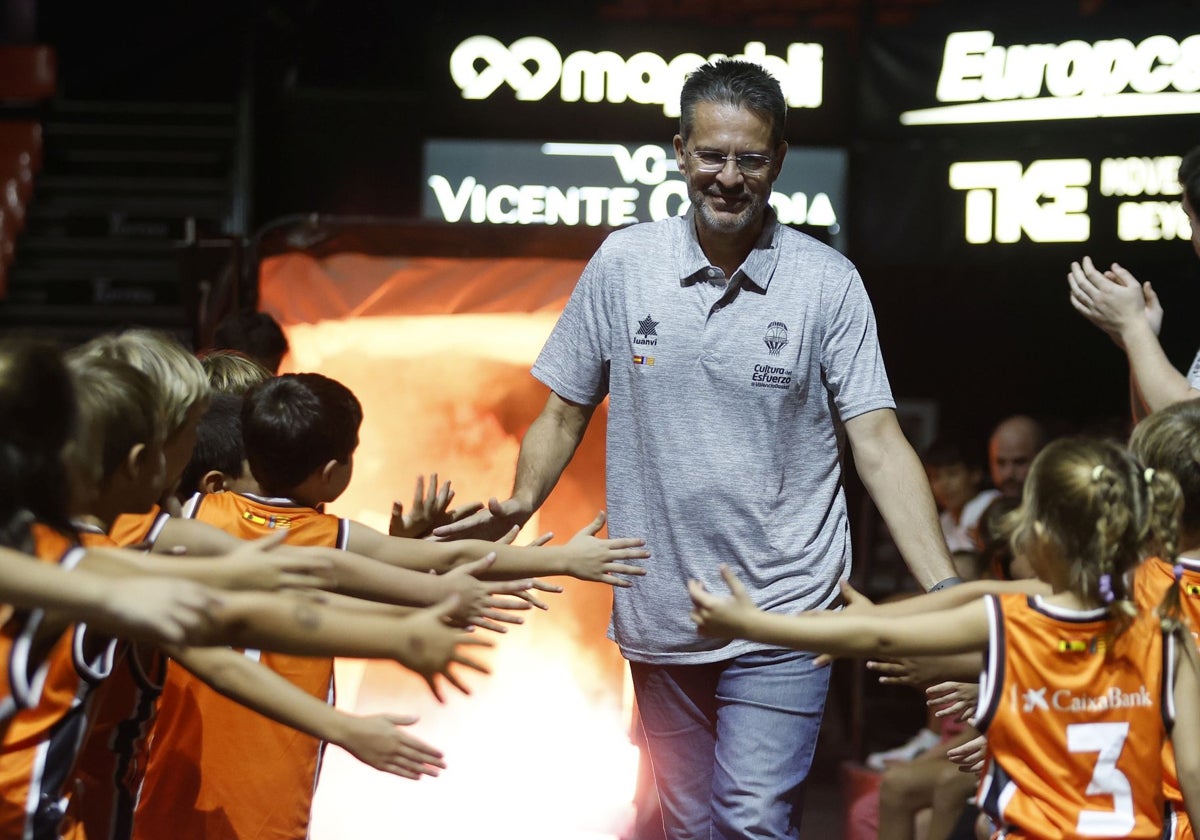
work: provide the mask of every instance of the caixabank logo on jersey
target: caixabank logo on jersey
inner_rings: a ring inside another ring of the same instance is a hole
[[[1154,705],[1152,696],[1143,684],[1136,690],[1128,692],[1114,686],[1097,695],[1073,692],[1068,689],[1058,689],[1051,692],[1046,686],[1039,689],[1027,689],[1023,694],[1022,712],[1027,713],[1052,710],[1073,713],[1087,713],[1107,710],[1140,707],[1150,707]]]

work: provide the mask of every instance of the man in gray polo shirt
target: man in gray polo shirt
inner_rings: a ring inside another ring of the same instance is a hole
[[[689,617],[688,578],[719,586],[719,564],[730,563],[763,609],[787,613],[832,606],[850,569],[851,553],[841,460],[847,437],[861,476],[917,580],[927,588],[956,581],[922,465],[899,427],[877,340],[873,311],[855,267],[835,250],[780,224],[767,202],[788,148],[783,139],[786,106],[778,83],[755,63],[725,60],[700,68],[685,81],[676,156],[693,204],[687,215],[614,231],[590,261],[531,372],[552,390],[545,407],[522,441],[512,497],[436,534],[493,536],[527,519],[548,496],[577,447],[597,405],[609,396],[606,475],[610,536],[642,536],[651,554],[645,579],[615,591],[610,635],[628,658],[669,839],[798,838],[802,790],[816,743],[827,689],[828,669],[814,666],[811,654],[699,637]]]

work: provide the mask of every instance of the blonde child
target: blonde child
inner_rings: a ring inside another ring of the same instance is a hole
[[[191,648],[118,644],[105,652],[105,672],[96,671],[86,706],[92,713],[68,782],[57,777],[56,785],[72,794],[66,806],[42,821],[65,838],[118,838],[131,836],[134,803],[147,762],[149,740],[154,730],[168,655],[223,693],[286,725],[338,744],[377,767],[411,778],[440,771],[441,753],[395,729],[413,718],[385,715],[360,718],[342,714],[251,659],[227,648]],[[96,457],[85,473],[89,487],[76,520],[84,539],[95,545],[112,546],[111,523],[122,514],[145,514],[161,496],[168,478],[162,442],[160,395],[145,373],[114,356],[93,354],[87,346],[70,357],[71,368],[80,381],[83,438]],[[256,644],[305,656],[343,655],[394,658],[431,680],[438,672],[453,680],[446,668],[452,662],[482,670],[482,666],[456,653],[457,644],[487,645],[444,624],[453,603],[409,616],[361,615],[302,600],[288,602],[277,596],[224,593],[219,609],[214,609],[212,642]],[[146,556],[139,563],[169,574],[198,575],[226,587],[243,587],[242,565],[191,557],[180,559]],[[250,575],[249,581],[275,579],[269,574]],[[251,559],[254,565],[268,566],[261,557]]]
[[[694,606],[692,617],[703,636],[740,638],[842,655],[923,655],[985,651],[986,661],[976,725],[987,737],[987,763],[975,798],[1003,836],[1017,838],[1160,837],[1163,828],[1162,751],[1168,730],[1176,749],[1181,787],[1193,809],[1200,807],[1200,688],[1193,654],[1177,656],[1176,641],[1194,647],[1191,637],[1175,632],[1164,634],[1157,615],[1133,606],[1132,574],[1147,549],[1174,544],[1180,506],[1179,485],[1164,471],[1146,471],[1126,450],[1112,442],[1070,438],[1048,444],[1032,464],[1013,535],[1014,552],[1028,558],[1037,576],[1052,588],[1049,596],[1010,594],[986,597],[949,610],[899,618],[860,614],[773,615],[757,609],[728,567],[720,571],[733,597],[715,597],[700,580],[688,582]]]
[[[214,393],[241,395],[250,388],[274,374],[262,365],[239,351],[231,350],[212,350],[199,357],[202,366]]]

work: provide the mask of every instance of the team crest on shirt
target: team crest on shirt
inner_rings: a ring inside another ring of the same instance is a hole
[[[783,348],[788,345],[788,329],[785,323],[778,321],[773,321],[768,324],[763,339],[769,351],[769,355],[778,356]]]

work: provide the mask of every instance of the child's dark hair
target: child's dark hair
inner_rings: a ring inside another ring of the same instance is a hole
[[[26,551],[31,550],[29,526],[34,519],[69,533],[69,485],[63,457],[63,449],[75,434],[76,410],[73,382],[58,348],[51,344],[30,338],[6,338],[0,341],[0,512],[0,545]]]
[[[982,463],[982,455],[974,456],[962,438],[954,434],[943,434],[934,439],[922,454],[921,460],[925,467],[948,467],[956,465],[962,465],[971,469],[980,468]]]
[[[176,493],[181,500],[185,500],[200,490],[200,481],[207,472],[217,470],[234,479],[243,477],[243,462],[245,458],[241,421],[243,398],[235,394],[218,393],[213,395],[209,406],[196,427],[196,442],[189,462],[182,473]]]
[[[261,383],[246,392],[242,413],[243,440],[251,472],[265,494],[285,496],[329,461],[348,462],[358,444],[358,434],[363,415],[360,402],[347,387],[333,379],[317,373],[283,374]]]
[[[1052,441],[1035,458],[1026,482],[1021,506],[1014,515],[1013,550],[1020,554],[1047,542],[1069,566],[1069,584],[1073,591],[1107,605],[1115,624],[1109,640],[1122,632],[1136,614],[1128,574],[1142,561],[1149,546],[1164,546],[1173,559],[1182,497],[1175,479],[1166,472],[1145,469],[1126,448],[1107,440],[1073,437]]]
[[[993,499],[984,510],[980,517],[977,528],[979,548],[985,568],[996,577],[1003,580],[1013,580],[1012,566],[1014,555],[1011,542],[1011,535],[1014,525],[1012,514],[1019,506],[1020,500],[1014,497],[1001,495]]]
[[[215,330],[212,349],[217,350],[225,349],[238,351],[259,362],[273,374],[277,372],[279,362],[289,349],[288,341],[280,325],[270,314],[250,309],[242,309],[227,315],[218,325]]]

